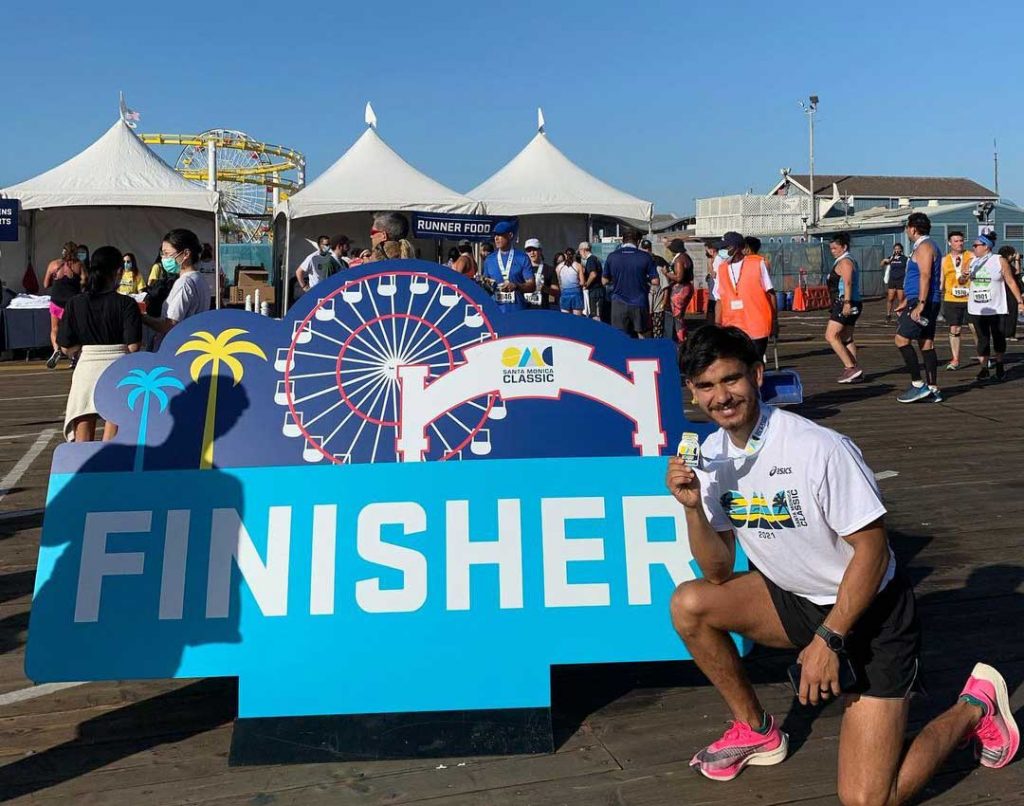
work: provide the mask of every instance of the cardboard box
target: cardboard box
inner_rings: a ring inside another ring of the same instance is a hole
[[[263,270],[249,269],[238,271],[237,284],[238,288],[254,288],[263,286],[267,286],[269,277],[267,271]]]
[[[266,285],[258,285],[253,287],[246,287],[234,286],[230,288],[229,301],[230,304],[244,304],[245,300],[247,296],[252,296],[255,304],[255,293],[258,288],[261,303],[265,301],[272,304],[276,303],[275,290],[272,286]]]

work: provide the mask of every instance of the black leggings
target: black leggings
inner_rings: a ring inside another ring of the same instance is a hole
[[[972,317],[977,331],[977,351],[979,356],[987,358],[990,354],[990,342],[995,354],[1002,355],[1006,349],[1006,337],[1003,328],[1003,316],[998,314],[976,315]]]

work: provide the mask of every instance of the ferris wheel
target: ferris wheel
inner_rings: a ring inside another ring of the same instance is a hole
[[[179,172],[204,176],[208,169],[209,157],[206,143],[213,139],[217,144],[217,156],[218,188],[221,193],[222,215],[245,242],[259,240],[267,231],[267,222],[273,211],[273,192],[271,187],[222,177],[256,176],[266,172],[272,161],[268,152],[245,148],[252,139],[242,132],[224,129],[212,129],[197,135],[198,143],[185,146],[178,157],[175,167]]]
[[[318,301],[304,320],[294,322],[291,346],[277,350],[274,368],[283,375],[275,390],[275,401],[284,408],[282,434],[301,440],[302,459],[312,463],[327,461],[337,464],[399,462],[396,443],[400,426],[400,394],[399,367],[412,364],[429,366],[428,382],[464,363],[463,349],[497,337],[481,306],[457,286],[421,272],[394,269],[351,280]],[[491,422],[505,418],[505,408],[495,396],[488,394],[461,403],[431,422],[425,461],[462,459],[466,450],[473,456],[485,456],[491,452]]]

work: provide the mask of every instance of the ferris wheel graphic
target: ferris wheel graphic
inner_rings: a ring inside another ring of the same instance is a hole
[[[282,434],[300,440],[302,458],[308,463],[399,462],[396,444],[399,429],[401,385],[397,368],[406,365],[428,366],[431,380],[463,364],[462,350],[498,337],[480,305],[458,286],[419,271],[387,271],[354,279],[319,299],[304,320],[294,322],[290,347],[277,349],[274,368],[283,375],[275,389],[275,402],[283,407]],[[462,459],[464,448],[477,457],[489,454],[491,449],[489,420],[503,420],[506,411],[495,395],[486,394],[477,399],[464,401],[431,423],[426,460]]]

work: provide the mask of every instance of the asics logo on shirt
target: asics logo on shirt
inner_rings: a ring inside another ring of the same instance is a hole
[[[773,466],[769,472],[769,476],[782,475],[791,475],[793,471],[791,467],[785,467]]]
[[[771,499],[771,504],[763,493],[755,492],[747,496],[736,490],[729,490],[721,496],[721,505],[733,526],[740,528],[763,529],[775,529],[794,528],[796,524],[792,515],[786,490],[777,491]]]

